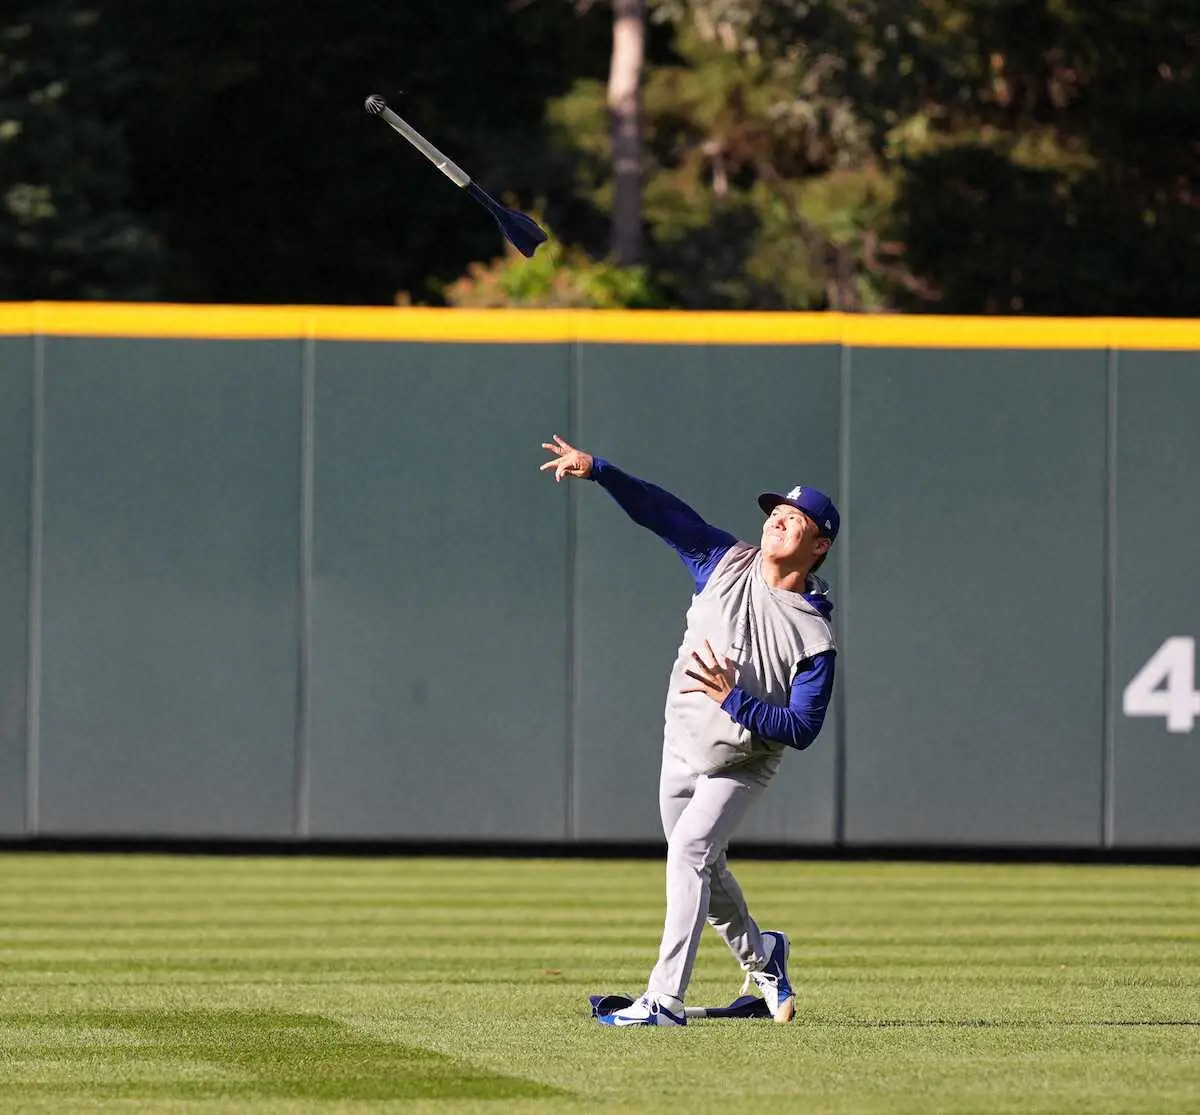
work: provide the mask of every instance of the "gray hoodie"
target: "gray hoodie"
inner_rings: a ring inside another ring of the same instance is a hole
[[[785,744],[755,736],[703,693],[679,693],[693,683],[684,672],[695,665],[690,655],[707,639],[718,656],[725,656],[737,665],[736,685],[767,702],[787,705],[791,683],[801,662],[836,648],[825,608],[809,601],[806,596],[828,597],[828,585],[811,574],[807,594],[769,587],[763,579],[760,548],[738,541],[724,555],[701,591],[694,596],[686,617],[686,630],[671,674],[665,709],[664,745],[695,771],[704,775],[735,766],[767,781],[777,770]]]

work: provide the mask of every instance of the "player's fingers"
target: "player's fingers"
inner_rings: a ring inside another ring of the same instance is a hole
[[[555,444],[543,442],[540,447],[557,455],[561,453],[560,447]]]
[[[570,450],[573,448],[559,435],[553,435],[553,440],[564,450]]]
[[[539,466],[539,471],[543,471],[550,469],[557,468],[558,464],[558,460],[551,460],[544,463]]]
[[[715,683],[709,678],[696,673],[690,670],[684,670],[685,675],[701,683],[701,685],[707,689],[712,689],[716,687]]]

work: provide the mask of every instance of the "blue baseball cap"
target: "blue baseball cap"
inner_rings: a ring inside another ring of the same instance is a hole
[[[829,496],[811,487],[800,485],[789,490],[786,494],[764,493],[758,497],[758,504],[765,514],[769,514],[778,505],[782,503],[793,507],[805,513],[817,524],[820,535],[827,538],[832,542],[836,537],[840,526],[840,514]]]

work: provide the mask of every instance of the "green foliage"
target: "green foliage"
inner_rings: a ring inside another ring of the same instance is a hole
[[[1200,135],[1200,27],[1170,0],[1147,0],[1114,8],[1069,0],[656,0],[653,18],[672,29],[672,56],[652,64],[646,84],[648,267],[674,303],[685,307],[903,309],[951,312],[1196,314],[1200,310],[1200,215],[1196,135]],[[576,146],[579,192],[601,213],[610,204],[602,88],[582,81],[549,111],[559,140]]]
[[[1101,9],[1079,0],[996,5],[981,2],[963,5],[974,65],[966,74],[944,69],[940,86],[957,76],[962,88],[956,113],[936,118],[923,143],[907,143],[900,159],[903,175],[890,230],[905,247],[906,263],[914,281],[895,294],[898,306],[958,312],[1179,315],[1200,313],[1200,207],[1195,203],[1198,171],[1196,137],[1200,132],[1200,27],[1169,0],[1151,0]]]
[[[145,220],[132,207],[130,159],[120,108],[133,83],[128,61],[114,45],[93,8],[68,0],[41,0],[0,18],[0,275],[0,299],[121,298],[153,298],[158,248]]]
[[[644,272],[606,271],[613,183],[605,91],[613,9],[587,0],[516,0],[511,4],[259,0],[244,6],[213,0],[22,0],[0,20],[0,298],[156,298],[226,302],[394,303],[400,290],[425,298],[517,299],[522,304],[665,304],[679,307],[1200,315],[1200,22],[1177,0],[1111,4],[1072,0],[652,0],[644,88]],[[537,201],[569,250],[489,264],[496,230],[416,153],[360,107],[376,91],[488,188]]]
[[[620,267],[605,260],[593,260],[581,248],[565,246],[553,236],[528,259],[512,251],[488,264],[472,263],[466,275],[443,288],[442,294],[447,304],[457,307],[594,308],[648,308],[662,305],[662,301],[649,283],[645,269],[641,267]]]
[[[879,260],[877,225],[896,189],[871,149],[869,128],[832,76],[840,65],[827,45],[785,41],[762,19],[775,14],[768,4],[657,4],[656,16],[674,24],[673,57],[650,68],[644,90],[647,170],[643,210],[648,232],[647,267],[673,303],[686,308],[769,309],[874,308],[882,304],[885,267]],[[549,118],[561,145],[572,144],[578,155],[577,189],[602,213],[611,205],[610,183],[604,171],[609,155],[602,88],[595,82],[578,82],[569,95],[550,105]]]

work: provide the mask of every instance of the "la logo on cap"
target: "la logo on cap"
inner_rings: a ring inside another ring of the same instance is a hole
[[[802,494],[803,490],[802,486],[796,486],[787,493],[787,499],[798,499]]]

